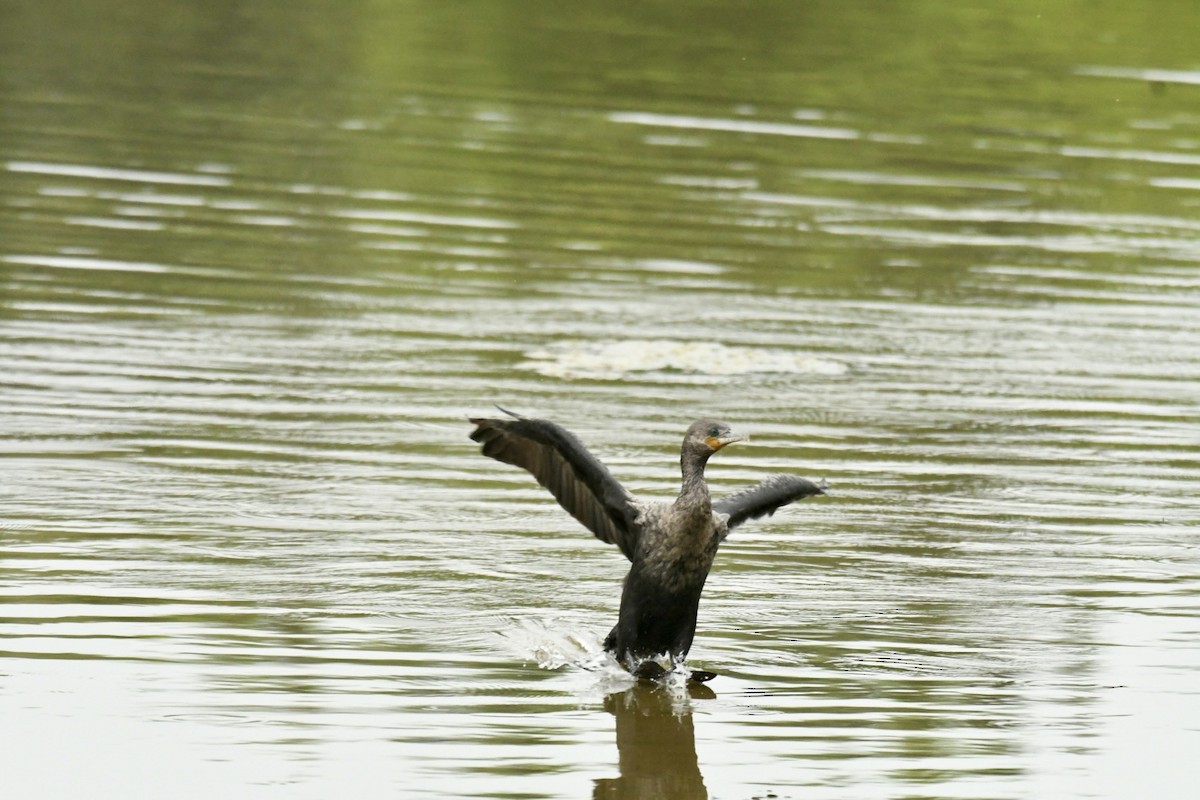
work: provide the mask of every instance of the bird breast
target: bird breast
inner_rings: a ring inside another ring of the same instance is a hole
[[[644,575],[670,591],[677,592],[702,587],[712,564],[719,540],[717,533],[717,520],[709,510],[705,517],[674,506],[660,506],[647,513],[643,522],[643,532],[639,545],[635,566]]]

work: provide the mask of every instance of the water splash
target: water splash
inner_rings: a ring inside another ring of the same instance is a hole
[[[659,668],[646,675],[670,691],[685,692],[694,672],[683,659],[674,659],[667,653],[641,659],[628,670],[609,652],[604,649],[602,640],[592,632],[579,630],[570,623],[560,620],[508,619],[503,621],[497,633],[507,644],[514,655],[534,661],[540,669],[557,670],[571,666],[596,676],[598,689],[604,694],[623,691],[639,682],[635,674],[644,665],[655,665]]]
[[[675,372],[707,376],[761,373],[839,375],[847,371],[846,364],[830,359],[777,349],[729,346],[715,342],[690,342],[667,339],[631,339],[599,342],[570,341],[528,351],[520,367],[553,377],[566,378],[616,379],[632,373]]]
[[[540,669],[556,670],[569,665],[576,665],[588,669],[598,669],[599,665],[592,667],[593,662],[608,657],[599,638],[591,631],[582,631],[564,621],[544,621],[532,619],[512,619],[502,622],[503,628],[496,632],[509,646],[513,653],[523,658],[533,660]]]

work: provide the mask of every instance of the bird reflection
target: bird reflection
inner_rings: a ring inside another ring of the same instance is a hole
[[[698,765],[692,716],[688,699],[710,699],[716,696],[707,686],[689,682],[684,696],[682,688],[673,692],[672,687],[643,682],[625,691],[610,695],[604,701],[605,710],[614,715],[619,762],[620,777],[596,780],[593,795],[597,800],[660,800],[707,800],[708,794]]]

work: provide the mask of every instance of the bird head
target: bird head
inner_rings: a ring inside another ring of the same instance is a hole
[[[732,443],[747,440],[748,437],[733,432],[729,425],[719,421],[708,419],[703,419],[691,424],[685,436],[685,443],[698,450],[707,450],[710,454]]]

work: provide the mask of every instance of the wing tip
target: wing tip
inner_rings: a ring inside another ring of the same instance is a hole
[[[510,417],[520,420],[529,419],[525,416],[507,409],[497,404],[493,403],[493,405],[496,409]],[[474,417],[468,415],[467,420],[472,423],[476,424],[491,421],[491,418],[481,417]]]
[[[800,476],[780,473],[770,476],[764,483],[768,482],[774,485],[784,486],[789,485],[795,486],[797,483],[812,494],[824,495],[832,491],[827,479],[823,477],[816,481]]]
[[[485,434],[483,430],[494,423],[506,421],[493,418],[485,417],[476,417],[468,416],[467,421],[476,426],[476,429],[470,433],[470,438],[475,441],[480,441]],[[512,418],[518,420],[527,420],[528,418],[522,415],[504,408],[498,404],[493,404],[498,410]]]

